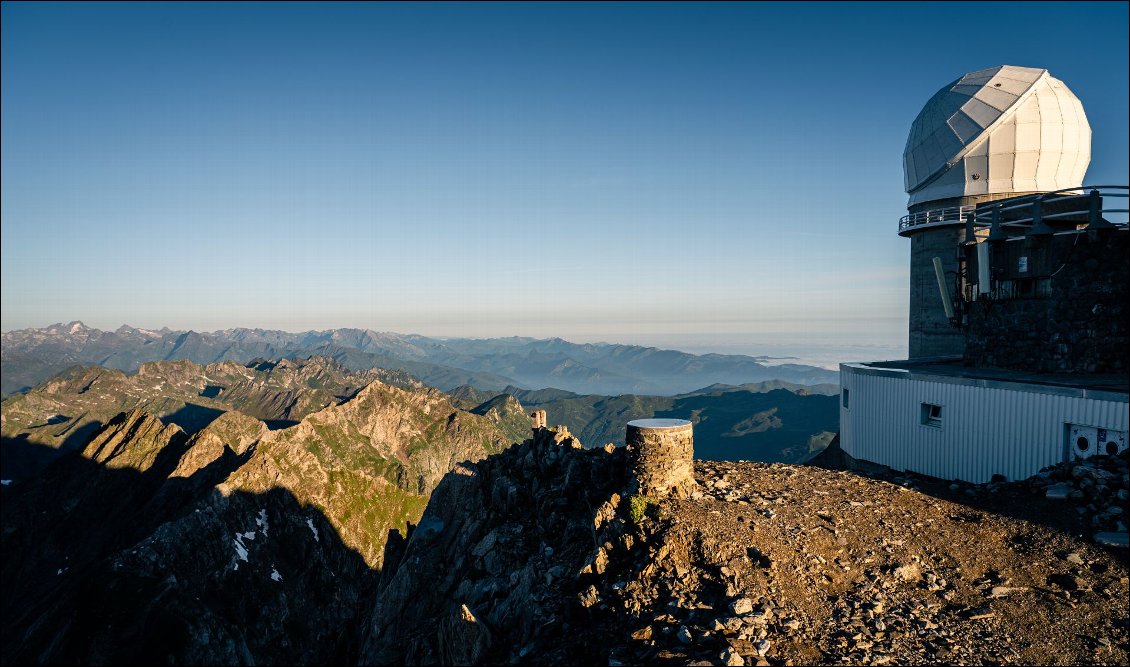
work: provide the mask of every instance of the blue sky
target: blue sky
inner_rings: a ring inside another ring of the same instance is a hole
[[[1128,15],[1126,3],[468,5],[250,4],[63,5],[4,3],[2,11],[2,329],[81,319],[91,325],[212,329],[245,325],[296,330],[350,326],[435,335],[528,335],[693,346],[812,340],[904,344],[909,243],[894,232],[907,198],[902,191],[901,154],[911,121],[934,91],[967,71],[1003,64],[1048,68],[1082,99],[1095,136],[1088,183],[1128,182]]]

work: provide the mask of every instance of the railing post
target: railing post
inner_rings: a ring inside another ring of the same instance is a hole
[[[1000,219],[1002,204],[997,204],[992,207],[990,234],[987,239],[990,242],[998,242],[1007,240],[1008,236],[1001,227],[1000,223]]]
[[[1088,224],[1086,228],[1088,232],[1093,231],[1111,229],[1116,226],[1102,217],[1102,198],[1098,189],[1092,189],[1089,194]]]
[[[1032,203],[1031,208],[1032,224],[1027,236],[1032,237],[1039,237],[1050,236],[1054,234],[1054,230],[1042,221],[1042,200],[1038,198]]]

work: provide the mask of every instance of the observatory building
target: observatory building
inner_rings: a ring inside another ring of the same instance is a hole
[[[1080,100],[1047,70],[1006,65],[964,74],[932,96],[912,123],[903,157],[908,214],[899,220],[898,234],[910,239],[909,359],[903,361],[841,364],[841,449],[851,457],[948,479],[984,482],[996,475],[1018,480],[1069,458],[1126,451],[1130,401],[1127,287],[1130,281],[1126,186],[1084,186],[1084,177],[1090,161],[1091,130]]]
[[[1090,161],[1091,130],[1081,103],[1062,82],[1041,69],[1003,66],[970,73],[942,88],[927,103],[912,124],[903,157],[905,189],[909,196],[909,214],[900,221],[899,234],[911,240],[909,355],[911,359],[963,354],[963,339],[960,330],[953,328],[939,301],[933,257],[939,257],[946,275],[958,270],[954,249],[964,238],[964,218],[980,204],[1028,193],[1054,192],[1080,186]]]

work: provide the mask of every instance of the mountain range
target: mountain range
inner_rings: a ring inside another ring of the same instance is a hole
[[[272,361],[254,360],[246,364],[227,361],[204,366],[188,361],[145,362],[133,373],[99,367],[71,367],[33,389],[6,398],[0,406],[0,432],[3,436],[3,458],[0,464],[5,479],[19,479],[40,468],[61,453],[83,449],[92,434],[121,413],[139,409],[167,424],[176,425],[191,436],[227,411],[237,410],[262,422],[271,430],[294,425],[307,415],[349,399],[375,380],[407,389],[424,390],[423,383],[402,372],[379,369],[351,372],[326,356],[306,359]]]
[[[0,663],[91,664],[578,664],[715,664],[936,662],[947,655],[1000,664],[1014,645],[1016,662],[1125,662],[1125,563],[1073,536],[1087,520],[1114,516],[1111,509],[1059,508],[1028,482],[968,490],[940,481],[956,503],[912,492],[906,477],[891,482],[779,463],[805,460],[829,443],[839,414],[835,385],[779,381],[712,384],[676,395],[590,394],[509,384],[498,391],[465,382],[444,393],[402,369],[351,369],[332,356],[277,357],[272,343],[266,357],[198,363],[187,359],[147,361],[130,371],[76,364],[1,401],[0,570]],[[635,450],[619,446],[625,421],[642,417],[685,417],[695,424],[695,488],[688,499],[639,496]],[[1126,460],[1111,460],[1056,473],[1116,498],[1125,496]],[[1048,528],[958,505],[982,501],[1029,508]],[[45,360],[88,332],[68,330],[38,341]],[[1063,622],[1092,629],[1095,641],[1052,631]],[[530,408],[545,409],[553,428],[530,431]],[[468,354],[496,355],[493,341],[470,341]],[[477,372],[445,366],[451,380]],[[700,459],[761,460],[773,463],[713,462]],[[1022,623],[984,623],[997,616]],[[386,356],[350,347],[349,354]],[[1099,496],[1079,491],[1081,504]]]
[[[3,523],[3,662],[145,662],[159,655],[190,663],[348,663],[358,661],[375,591],[390,584],[386,558],[400,559],[437,485],[453,470],[507,449],[531,435],[526,402],[563,421],[575,418],[590,447],[620,441],[626,419],[679,413],[695,421],[703,454],[800,461],[821,445],[837,414],[829,385],[800,386],[778,380],[757,384],[717,384],[676,396],[579,394],[563,388],[519,386],[512,378],[580,377],[577,386],[606,381],[646,383],[682,369],[688,377],[728,377],[701,356],[629,346],[579,346],[563,341],[521,339],[444,341],[369,332],[331,332],[323,336],[237,330],[207,334],[129,329],[106,333],[75,323],[4,334],[4,380],[15,385],[47,374],[33,386],[21,385],[0,404]],[[526,492],[504,478],[483,480],[491,497],[517,508]],[[615,370],[639,360],[645,370],[631,378],[615,371],[571,373],[583,366],[566,352]],[[287,357],[281,352],[306,346],[334,354]],[[557,438],[568,451],[582,451],[580,435]],[[451,388],[451,396],[428,385],[413,370]],[[600,481],[611,473],[596,467],[587,474]],[[373,367],[380,360],[395,362],[396,368]],[[761,364],[742,358],[750,373]],[[809,381],[828,375],[813,368]]]
[[[82,370],[3,401],[5,466],[12,451],[42,450],[57,453],[37,474],[3,483],[3,663],[148,663],[152,655],[173,655],[185,663],[338,663],[355,655],[362,603],[376,585],[387,543],[405,539],[441,478],[459,462],[480,460],[513,444],[492,419],[508,408],[505,403],[486,416],[457,409],[440,390],[396,385],[346,373],[334,362],[323,358],[298,362],[197,365],[187,361],[146,363],[134,376],[98,368]],[[230,408],[237,405],[257,414],[286,419],[291,425],[273,430],[261,420]],[[129,407],[102,422],[107,413]]]
[[[276,359],[298,356],[329,356],[352,370],[382,368],[407,372],[429,385],[447,391],[462,385],[497,391],[511,385],[525,389],[557,388],[580,394],[618,394],[677,395],[718,383],[737,385],[776,379],[806,385],[838,382],[837,372],[798,364],[775,364],[767,357],[712,354],[698,355],[649,347],[601,343],[577,344],[557,338],[443,339],[359,329],[339,329],[294,333],[260,329],[228,329],[205,333],[191,331],[153,330],[123,326],[114,331],[104,331],[76,322],[5,332],[0,339],[0,384],[4,395],[24,390],[73,365],[97,365],[131,372],[150,361],[190,360],[204,365],[228,360],[244,363],[255,358]]]
[[[4,479],[26,479],[60,455],[85,448],[91,436],[121,414],[138,409],[168,425],[175,425],[191,436],[232,410],[261,422],[269,431],[286,430],[316,412],[347,404],[372,382],[442,396],[454,407],[486,419],[507,442],[520,442],[530,436],[529,408],[544,409],[553,424],[573,424],[580,442],[592,447],[623,443],[625,423],[633,419],[657,417],[687,418],[696,424],[696,452],[700,459],[802,462],[826,446],[837,429],[838,413],[834,385],[801,386],[779,381],[740,385],[716,385],[674,397],[638,395],[582,395],[558,389],[532,390],[509,386],[499,392],[462,385],[445,396],[405,372],[382,369],[351,371],[332,358],[317,357],[274,360],[255,359],[245,364],[228,361],[202,365],[187,360],[147,362],[132,373],[95,366],[69,368],[32,389],[8,397],[0,404],[1,472]]]
[[[1069,501],[1045,498],[1046,480],[953,489],[947,480],[873,479],[849,472],[779,464],[696,462],[690,498],[641,497],[631,449],[614,447],[583,448],[563,429],[540,429],[520,445],[505,446],[489,417],[459,410],[435,389],[405,389],[374,381],[343,402],[309,414],[294,426],[273,431],[240,411],[227,411],[191,435],[138,409],[120,414],[34,479],[1,486],[0,663],[7,664],[943,664],[1126,664],[1126,558],[1081,537],[1093,495]],[[1126,458],[1100,457],[1055,472],[1062,479],[1110,482],[1108,499],[1125,490]],[[517,401],[507,395],[485,409],[501,416]]]

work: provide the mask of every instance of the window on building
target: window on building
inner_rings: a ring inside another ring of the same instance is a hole
[[[842,388],[842,406],[845,410],[849,408],[849,390],[846,388]]]
[[[942,425],[942,405],[927,403],[921,403],[921,410],[920,423],[925,426],[938,427]]]

